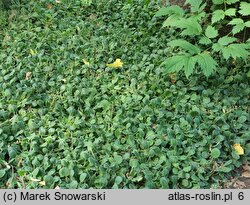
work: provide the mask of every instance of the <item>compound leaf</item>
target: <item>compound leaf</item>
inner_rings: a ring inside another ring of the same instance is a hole
[[[225,46],[226,46],[231,43],[235,42],[237,39],[238,38],[223,36],[225,37],[221,37],[218,41],[219,44]]]
[[[199,54],[195,57],[197,58],[197,62],[200,66],[202,70],[202,71],[206,77],[210,76],[214,71],[216,69],[217,63],[211,56],[209,53],[201,53],[203,54]]]
[[[240,8],[239,13],[244,16],[246,16],[250,15],[250,3],[245,2],[241,2],[240,4]]]
[[[205,34],[208,38],[212,39],[210,38],[214,38],[218,36],[218,32],[214,27],[210,26],[208,26],[205,32]]]
[[[197,54],[201,52],[199,48],[196,46],[195,46],[187,41],[185,40],[178,39],[176,40],[171,41],[167,44],[170,46],[174,48],[175,47],[179,47],[187,51],[192,54]]]
[[[213,24],[223,19],[224,19],[225,15],[224,11],[222,10],[217,10],[213,12],[212,17],[212,24]]]

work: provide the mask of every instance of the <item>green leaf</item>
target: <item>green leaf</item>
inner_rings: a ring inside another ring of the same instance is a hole
[[[212,15],[212,24],[213,24],[223,19],[224,19],[225,15],[225,14],[223,10],[217,10],[213,12]]]
[[[233,168],[223,166],[218,168],[217,167],[216,171],[219,172],[227,173],[233,170],[231,169]]]
[[[122,163],[123,159],[121,156],[116,155],[114,158],[115,163],[118,165]]]
[[[174,14],[178,16],[183,16],[185,12],[182,8],[176,5],[172,5],[174,6],[167,7],[163,7],[158,10],[155,15],[157,17],[163,16],[170,15]]]
[[[188,60],[188,61],[184,69],[184,72],[187,78],[192,74],[195,67],[196,62],[196,58],[191,56]]]
[[[240,8],[239,13],[244,16],[246,16],[250,15],[250,3],[245,2],[241,2],[240,4]]]
[[[179,47],[187,51],[192,54],[197,54],[201,52],[199,48],[196,46],[195,46],[187,41],[185,40],[178,39],[176,40],[171,41],[167,44],[170,46],[174,48],[175,47]]]
[[[218,43],[221,45],[226,46],[231,43],[235,42],[237,39],[238,38],[224,36],[224,37],[219,38]]]
[[[170,26],[179,28],[183,30],[181,33],[181,35],[185,35],[189,36],[196,35],[200,35],[202,32],[202,28],[200,23],[198,23],[200,17],[196,15],[188,18],[184,18],[180,17],[172,16],[165,21],[163,25],[164,26]]]
[[[70,175],[70,170],[69,169],[64,167],[63,169],[62,167],[59,171],[59,175],[62,177],[66,177]]]
[[[218,36],[218,32],[214,27],[210,26],[208,26],[205,32],[205,34],[208,38],[212,39],[210,38],[214,38]]]
[[[226,0],[226,3],[229,4],[233,4],[240,1],[241,0]]]
[[[164,188],[166,188],[164,189],[169,188],[169,179],[164,177],[161,177],[160,179],[160,183],[163,189]]]
[[[185,3],[185,5],[190,4],[191,6],[191,12],[195,12],[199,11],[200,6],[202,2],[202,0],[186,0]]]
[[[214,4],[223,4],[224,2],[224,0],[212,0]]]
[[[188,179],[183,179],[182,182],[182,184],[184,187],[188,187],[189,183]]]
[[[0,170],[0,178],[1,178],[6,174],[6,170],[5,169],[1,169],[3,170]]]
[[[230,45],[224,48],[223,48],[222,52],[223,56],[226,60],[230,57],[235,58],[233,59],[239,58],[246,59],[248,58],[249,52],[247,50],[247,45],[245,44],[230,44]]]
[[[227,9],[225,12],[225,15],[230,16],[236,16],[236,9],[234,8],[229,8],[231,9]]]
[[[175,26],[178,26],[178,24],[176,25],[176,24],[179,20],[180,19],[173,15],[169,17],[163,22],[163,27]]]
[[[80,178],[80,182],[82,182],[86,179],[87,175],[86,173],[83,173],[81,174],[79,180]]]
[[[210,76],[214,71],[216,68],[217,64],[215,60],[210,56],[211,55],[207,53],[203,53],[196,56],[196,58],[197,62],[200,66],[203,72],[206,77]]]
[[[161,8],[156,12],[155,16],[158,17],[169,15],[172,13],[169,12],[169,8],[167,7],[163,7]]]
[[[54,180],[54,178],[50,175],[46,175],[45,177],[44,175],[44,181],[46,182],[46,186],[48,184],[53,184]]]
[[[227,24],[232,25],[244,24],[244,21],[242,19],[238,18],[235,18],[232,20]]]
[[[247,77],[249,77],[250,79],[250,69],[247,73]]]
[[[211,157],[215,159],[219,157],[220,155],[220,150],[217,148],[213,148],[211,151]]]
[[[129,165],[133,168],[139,167],[138,166],[139,164],[137,159],[130,159]]]
[[[187,62],[183,59],[186,57],[182,55],[180,56],[175,56],[168,58],[167,59],[163,64],[167,65],[166,66],[167,72],[169,73],[174,72],[178,72],[183,69],[184,65],[185,67],[185,62]]]
[[[243,123],[247,121],[247,117],[245,116],[240,116],[238,120],[240,123]]]
[[[188,167],[184,167],[183,170],[185,172],[190,172],[192,168],[191,166],[186,166]]]
[[[191,17],[187,19],[182,19],[175,23],[179,25],[176,25],[176,27],[183,29],[184,29],[181,33],[181,35],[185,35],[189,36],[196,35],[200,35],[202,31],[202,29],[201,25],[197,20],[195,17]]]
[[[123,180],[124,179],[120,176],[117,176],[115,179],[115,184],[119,185]]]
[[[101,101],[97,104],[95,108],[103,108],[103,110],[108,110],[110,108],[111,104],[108,100],[103,100]]]
[[[71,189],[76,189],[78,185],[78,182],[75,180],[74,180],[70,182],[69,187]]]
[[[246,21],[248,22],[245,22],[245,26],[248,27],[250,27],[250,21]]]
[[[212,42],[209,38],[205,37],[202,37],[199,41],[200,44],[207,45],[212,43]]]
[[[234,35],[240,32],[245,28],[245,24],[237,24],[239,25],[235,25],[232,30],[233,35]]]

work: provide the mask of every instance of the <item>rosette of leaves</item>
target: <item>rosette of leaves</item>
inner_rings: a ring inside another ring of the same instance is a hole
[[[223,58],[228,62],[231,58],[236,60],[237,59],[247,60],[249,57],[249,43],[245,34],[244,37],[243,42],[239,42],[235,35],[247,28],[250,27],[250,21],[243,19],[248,19],[250,15],[250,3],[244,1],[234,0],[214,0],[210,3],[212,12],[208,12],[206,4],[201,0],[186,0],[185,4],[189,4],[189,9],[185,10],[179,6],[175,5],[161,8],[156,14],[157,17],[162,16],[167,16],[167,19],[163,22],[163,27],[168,27],[180,30],[180,38],[169,42],[168,44],[173,50],[174,55],[163,62],[169,73],[183,71],[187,78],[199,68],[200,68],[203,74],[207,77],[214,73],[218,67],[219,59]],[[224,35],[218,31],[229,25],[232,27],[231,31]],[[235,7],[235,3],[239,4],[238,9],[233,7]],[[214,57],[219,56],[219,58]]]

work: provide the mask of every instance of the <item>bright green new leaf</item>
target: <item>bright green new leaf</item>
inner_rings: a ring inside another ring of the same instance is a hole
[[[239,13],[243,15],[243,16],[247,16],[250,15],[250,3],[245,2],[241,2],[240,4],[240,8]]]
[[[244,21],[240,18],[235,18],[228,23],[229,25],[233,25],[244,24]]]
[[[214,4],[220,4],[224,3],[224,0],[212,0]]]
[[[224,19],[225,15],[225,14],[223,10],[217,10],[213,12],[212,15],[212,24],[213,24],[223,19]]]
[[[185,40],[178,39],[176,40],[171,41],[167,44],[173,48],[175,47],[179,47],[187,51],[192,54],[197,54],[201,52],[199,48],[196,46],[195,46],[187,41]]]
[[[206,36],[211,39],[212,38],[214,38],[218,36],[218,31],[213,27],[209,25],[206,30],[205,33]]]
[[[243,23],[244,24],[239,24],[234,26],[232,30],[233,35],[234,35],[240,32],[245,28],[245,24]]]
[[[226,0],[226,3],[229,4],[233,4],[240,1],[241,0]]]
[[[225,12],[225,15],[230,16],[235,16],[236,14],[236,9],[234,8],[229,8],[231,9],[227,9]]]
[[[246,21],[248,22],[245,22],[245,26],[248,27],[250,27],[250,21]]]

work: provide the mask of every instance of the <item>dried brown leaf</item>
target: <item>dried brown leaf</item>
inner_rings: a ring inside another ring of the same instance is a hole
[[[250,173],[250,168],[249,164],[244,164],[242,167],[244,171],[249,171]]]
[[[243,172],[242,172],[241,176],[246,178],[250,178],[250,172],[249,171],[245,171]]]
[[[29,80],[32,74],[32,72],[27,72],[25,78],[25,80]]]
[[[245,183],[242,181],[237,180],[233,185],[233,187],[238,189],[242,189],[246,187]]]

